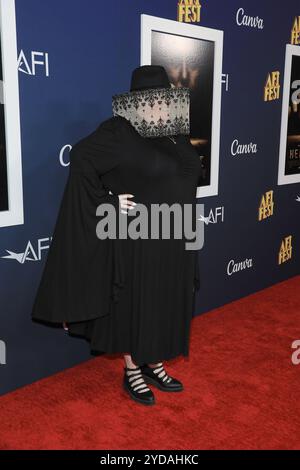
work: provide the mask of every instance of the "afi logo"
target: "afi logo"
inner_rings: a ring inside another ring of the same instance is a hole
[[[42,70],[44,74],[48,77],[49,75],[49,64],[48,53],[45,52],[31,51],[31,55],[29,59],[26,58],[25,53],[21,49],[17,62],[19,71],[31,75],[37,75],[37,68]]]
[[[0,340],[0,365],[5,365],[6,363],[6,343],[2,340]]]
[[[229,87],[229,74],[222,73],[222,77],[221,79],[222,85],[224,82],[225,86],[225,90],[228,91]]]
[[[199,220],[203,221],[206,225],[211,224],[209,223],[215,224],[219,222],[223,222],[224,220],[224,206],[219,206],[221,207],[217,207],[213,210],[212,208],[209,212],[209,216],[205,216],[201,214]]]
[[[23,252],[14,252],[6,249],[7,255],[0,257],[2,258],[11,259],[15,260],[21,264],[23,264],[27,261],[37,261],[41,260],[42,251],[49,249],[49,242],[51,242],[52,237],[48,238],[44,238],[38,239],[37,244],[36,251],[29,240]]]

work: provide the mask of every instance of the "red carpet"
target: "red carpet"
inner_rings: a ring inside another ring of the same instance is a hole
[[[178,358],[164,363],[168,372],[182,380],[186,391],[171,394],[154,389],[158,404],[149,407],[133,402],[121,387],[123,360],[119,355],[102,356],[0,397],[0,449],[177,449],[300,449],[300,402],[299,398],[300,380],[300,365],[293,365],[291,361],[291,343],[296,339],[300,339],[300,275],[289,280],[193,319],[190,359]]]

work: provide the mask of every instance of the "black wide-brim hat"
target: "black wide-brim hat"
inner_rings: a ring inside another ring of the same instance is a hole
[[[112,98],[112,106],[113,116],[121,116],[127,119],[143,137],[155,137],[167,135],[185,134],[189,134],[189,115],[190,89],[186,87],[175,87],[170,81],[167,73],[164,67],[160,65],[144,65],[138,67],[133,70],[131,78],[130,91],[113,95]]]
[[[130,91],[144,90],[151,88],[170,88],[171,86],[168,75],[164,67],[160,65],[143,65],[134,69],[132,73],[131,80]]]

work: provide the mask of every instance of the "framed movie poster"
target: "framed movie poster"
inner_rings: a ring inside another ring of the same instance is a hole
[[[0,227],[10,226],[24,223],[23,214],[23,199],[22,176],[21,153],[19,102],[16,31],[15,6],[15,0],[0,0],[0,72],[0,108],[1,112],[0,131]]]
[[[223,43],[223,31],[142,14],[141,19],[141,65],[160,65],[164,66],[173,85],[189,87],[191,91],[190,98],[190,128],[191,142],[195,147],[201,160],[205,179],[203,183],[197,190],[197,197],[218,195],[219,154],[221,101]]]
[[[299,46],[288,44],[286,46],[285,60],[284,81],[282,104],[280,140],[278,179],[278,185],[300,183],[300,50]]]

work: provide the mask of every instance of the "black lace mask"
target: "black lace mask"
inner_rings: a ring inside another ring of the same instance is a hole
[[[190,134],[190,121],[189,117],[190,95],[190,89],[186,87],[173,87],[169,88],[150,88],[143,90],[137,90],[112,96],[112,108],[114,116],[119,115],[125,117],[143,137],[157,137],[169,135],[186,134]]]

